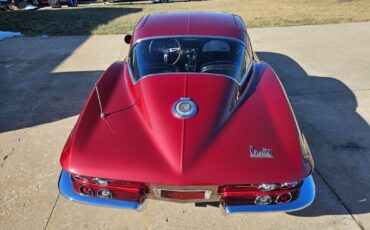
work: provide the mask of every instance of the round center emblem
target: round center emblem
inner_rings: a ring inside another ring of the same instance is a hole
[[[180,111],[185,113],[191,110],[191,104],[188,102],[180,102],[179,105],[179,109]]]
[[[179,118],[188,118],[192,117],[196,114],[197,110],[197,105],[189,98],[182,98],[174,104],[173,109],[174,115]]]

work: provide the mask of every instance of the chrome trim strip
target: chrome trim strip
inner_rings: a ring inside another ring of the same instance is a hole
[[[304,181],[298,198],[291,202],[282,204],[268,205],[263,206],[253,205],[243,205],[227,206],[222,202],[225,213],[229,214],[232,213],[255,212],[290,212],[299,210],[305,208],[310,205],[313,201],[315,197],[315,185],[312,177],[310,174]]]
[[[93,197],[81,195],[77,193],[74,191],[71,176],[72,175],[67,172],[63,170],[62,171],[59,180],[59,189],[61,194],[66,198],[72,201],[73,201],[85,204],[93,205],[110,207],[119,208],[125,208],[130,209],[139,210],[141,206],[138,202],[128,201],[119,200],[107,199]]]
[[[252,57],[249,63],[249,65],[247,69],[240,82],[237,83],[240,85],[240,86],[244,84],[245,80],[246,80],[248,75],[249,75],[249,71],[250,72],[253,65],[253,64]]]
[[[131,76],[129,76],[133,84],[134,85],[135,85],[137,81],[134,79],[134,76],[133,71],[131,65],[131,57],[130,59],[131,54],[132,50],[131,52],[132,49],[131,49],[127,58],[127,63],[129,74]]]
[[[239,82],[235,79],[229,76],[220,74],[207,73],[195,72],[165,72],[167,73],[163,73],[153,74],[145,75],[135,82],[136,83],[143,79],[154,76],[163,75],[175,75],[179,74],[194,75],[205,75],[218,76],[227,78],[233,81],[239,85]]]

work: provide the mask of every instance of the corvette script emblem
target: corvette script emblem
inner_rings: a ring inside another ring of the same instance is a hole
[[[253,147],[255,146],[250,146],[250,157],[253,158],[273,158],[273,155],[271,150],[267,148],[262,148],[262,150],[258,150]]]

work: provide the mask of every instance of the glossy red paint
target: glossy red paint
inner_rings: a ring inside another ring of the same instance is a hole
[[[301,181],[312,173],[313,166],[309,156],[305,159],[301,153],[309,152],[302,144],[302,136],[296,124],[289,102],[278,78],[270,66],[265,63],[254,63],[251,79],[241,86],[229,78],[210,74],[185,74],[181,73],[156,75],[143,78],[134,84],[131,80],[126,62],[116,62],[104,73],[92,91],[82,112],[62,152],[61,161],[63,169],[73,174],[124,181],[184,186],[189,185],[220,185],[279,183],[293,181]],[[138,40],[150,36],[177,35],[216,35],[236,38],[245,42],[246,32],[239,18],[230,14],[214,13],[176,13],[172,14],[157,14],[144,17],[138,24],[133,37],[132,44]],[[179,119],[173,115],[172,107],[182,97],[189,97],[198,105],[198,112],[193,118]],[[259,149],[267,148],[272,150],[273,158],[250,158],[249,146]],[[101,118],[101,111],[107,116]],[[225,196],[231,202],[232,198]]]
[[[112,92],[120,93],[122,98],[129,95],[137,100],[132,100],[128,108],[117,104],[120,110],[109,115],[105,118],[100,118],[99,106],[95,89],[91,95],[67,143],[62,155],[61,162],[64,169],[72,173],[121,180],[166,184],[183,185],[229,184],[272,183],[301,180],[310,174],[311,166],[302,157],[297,129],[287,98],[276,75],[267,64],[262,64],[261,79],[252,95],[246,100],[241,99],[234,101],[239,87],[235,82],[227,78],[218,76],[190,74],[159,75],[142,79],[133,86],[125,69],[125,63],[116,63],[111,68],[118,68],[122,71],[120,83],[110,87],[119,87],[123,90],[112,89]],[[189,97],[197,103],[199,110],[195,117],[187,119],[178,119],[172,113],[172,105],[182,97]],[[273,150],[274,159],[249,158],[249,145],[259,148],[266,147]],[[103,75],[103,79],[110,75]]]
[[[207,14],[200,12],[179,12],[175,13],[165,13],[151,14],[144,17],[140,20],[133,35],[132,45],[139,40],[147,37],[177,35],[195,35],[218,36],[223,36],[235,38],[244,41],[246,40],[246,35],[245,28],[239,17],[237,16],[225,13],[207,13]]]

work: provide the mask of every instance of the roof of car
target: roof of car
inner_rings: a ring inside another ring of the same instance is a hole
[[[146,15],[140,20],[135,30],[133,37],[133,44],[138,40],[149,37],[162,36],[194,35],[209,36],[222,36],[236,38],[244,42],[246,38],[246,28],[239,16],[227,13],[203,12],[175,12],[171,13],[159,13]]]

